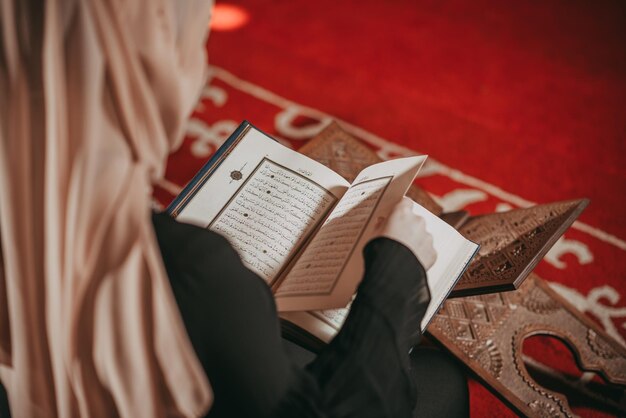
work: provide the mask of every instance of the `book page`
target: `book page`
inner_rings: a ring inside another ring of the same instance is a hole
[[[281,318],[286,320],[299,327],[325,343],[329,343],[340,330],[349,312],[349,307],[343,308],[331,309],[316,311],[299,311],[279,312]]]
[[[385,162],[367,168],[360,173],[294,264],[290,268],[285,277],[278,285],[275,294],[279,311],[307,310],[345,307],[362,277],[363,269],[362,249],[371,238],[376,225],[383,221],[398,201],[400,201],[426,158],[426,156],[404,158]]]
[[[260,276],[271,286],[289,261],[316,228],[350,185],[343,178],[322,165],[277,143],[252,127],[197,193],[178,215],[179,220],[203,226],[225,236],[237,251],[245,265]]]
[[[421,206],[414,202],[412,212],[424,218],[427,232],[433,237],[433,246],[437,254],[437,258],[434,264],[427,270],[427,280],[431,295],[431,300],[421,324],[422,332],[426,329],[428,324],[439,309],[463,273],[480,246],[468,240],[455,229],[444,221]]]
[[[301,257],[288,274],[288,278],[279,287],[278,294],[283,295],[314,294],[327,294],[331,292],[337,281],[355,245],[364,231],[392,178],[384,177],[365,181],[351,187],[339,202],[304,252]]]

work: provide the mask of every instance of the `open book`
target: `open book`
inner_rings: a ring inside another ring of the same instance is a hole
[[[363,247],[375,236],[375,232],[405,194],[425,160],[426,156],[403,158],[376,164],[366,168],[351,183],[323,165],[278,143],[245,121],[192,180],[168,208],[168,212],[179,220],[195,224],[224,235],[238,252],[245,265],[265,280],[271,289],[282,317],[303,328],[321,340],[328,341],[340,327],[351,299],[364,272]],[[428,231],[433,237],[438,256],[435,264],[427,272],[432,301],[422,324],[423,330],[459,278],[479,247],[462,236],[446,223],[415,203],[414,210],[425,218]]]

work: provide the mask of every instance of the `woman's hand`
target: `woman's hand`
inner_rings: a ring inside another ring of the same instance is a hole
[[[409,197],[404,197],[395,207],[390,215],[384,223],[379,227],[379,231],[376,232],[377,236],[384,236],[395,240],[403,244],[413,252],[423,266],[426,271],[434,264],[437,257],[436,251],[433,246],[433,237],[427,232],[425,222],[423,218],[413,212],[413,202]]]

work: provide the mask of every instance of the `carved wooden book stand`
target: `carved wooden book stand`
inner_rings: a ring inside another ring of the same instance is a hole
[[[582,199],[535,206],[530,208],[471,217],[457,228],[465,237],[481,245],[478,255],[473,259],[469,267],[453,290],[450,297],[464,296],[468,293],[475,294],[481,293],[480,288],[490,293],[497,291],[513,290],[518,288],[547,252],[587,206],[588,200]]]
[[[517,291],[471,296],[448,300],[429,326],[429,333],[476,374],[485,384],[518,413],[531,416],[574,416],[564,396],[543,388],[530,376],[522,354],[522,345],[525,338],[535,335],[552,335],[564,340],[574,352],[580,367],[585,370],[599,372],[607,381],[620,385],[626,385],[626,350],[611,338],[593,322],[550,289],[546,282],[530,272],[555,242],[579,215],[588,203],[586,199],[543,205],[501,213],[470,217],[463,211],[442,215],[442,209],[423,189],[413,186],[407,195],[460,230],[465,236],[481,245],[480,254],[473,260],[451,296],[460,296],[471,290],[474,294],[520,287]],[[374,152],[334,123],[300,149],[301,152],[325,164],[351,182],[364,167],[382,161]],[[626,415],[626,393],[622,387],[617,399],[597,399],[621,415]]]
[[[480,251],[453,290],[450,297],[455,297],[515,289],[520,286],[523,281],[556,241],[573,222],[587,205],[588,201],[584,199],[537,206],[500,213],[471,217],[464,211],[443,215],[445,219],[469,239],[482,245]],[[341,128],[338,124],[332,123],[301,148],[300,152],[326,165],[351,182],[363,168],[382,161],[373,151]],[[413,184],[406,195],[432,212],[441,216],[442,208],[421,188]]]
[[[626,385],[626,350],[611,338],[594,323],[553,291],[547,283],[533,273],[517,291],[461,298],[446,301],[443,307],[430,324],[428,332],[471,369],[507,403],[518,412],[528,416],[569,417],[574,416],[564,396],[541,387],[529,374],[522,356],[522,345],[525,338],[536,335],[549,335],[557,337],[567,343],[574,353],[580,368],[586,371],[596,371],[612,383]],[[620,400],[600,399],[614,410],[626,415],[626,396]]]

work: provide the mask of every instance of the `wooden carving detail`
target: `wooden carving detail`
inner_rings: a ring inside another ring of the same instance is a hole
[[[480,251],[449,297],[466,296],[472,294],[510,290],[517,288],[556,241],[579,215],[589,202],[584,199],[535,206],[531,208],[472,217],[463,211],[442,215],[442,208],[422,189],[414,185],[408,190],[407,195],[433,213],[442,216],[467,237],[481,245]],[[315,137],[299,149],[300,152],[327,166],[351,182],[363,168],[382,161],[376,153],[333,122]]]
[[[598,372],[610,382],[626,386],[626,350],[615,342],[595,324],[551,290],[545,282],[531,272],[548,250],[571,224],[588,204],[586,199],[534,206],[530,208],[473,217],[462,211],[443,215],[445,220],[459,229],[462,234],[481,245],[480,253],[472,262],[451,296],[461,296],[486,292],[491,294],[448,299],[428,327],[428,332],[481,378],[483,382],[515,410],[523,415],[551,417],[574,416],[565,397],[541,386],[530,375],[521,351],[524,339],[537,334],[551,335],[564,340],[572,348],[581,369]],[[347,133],[333,122],[299,151],[326,165],[350,181],[366,166],[377,163],[380,159],[374,152]],[[424,190],[412,186],[408,195],[435,214],[442,215],[442,209]],[[605,403],[622,415],[626,414],[626,393],[622,402],[604,398]],[[499,290],[512,290],[519,287],[516,292],[490,293]]]
[[[531,416],[574,416],[564,396],[546,389],[535,382],[528,372],[522,356],[522,346],[524,339],[536,335],[551,335],[564,341],[573,351],[582,370],[598,372],[609,382],[626,386],[626,350],[601,330],[598,326],[550,289],[547,283],[532,273],[517,291],[448,300],[429,326],[428,332],[470,368],[507,403],[520,413]],[[626,414],[626,404],[605,400],[615,410]]]
[[[472,262],[451,296],[461,296],[485,292],[489,294],[448,299],[430,324],[428,332],[481,378],[483,382],[515,410],[523,415],[549,417],[574,416],[565,397],[541,386],[530,375],[521,353],[524,338],[539,334],[556,336],[564,341],[573,349],[581,369],[598,372],[610,382],[626,386],[626,350],[604,333],[598,326],[550,289],[548,284],[531,272],[548,250],[579,215],[589,202],[585,199],[543,205],[501,213],[470,217],[463,211],[443,215],[445,220],[459,229],[465,236],[482,245],[479,254]],[[334,122],[299,150],[329,167],[351,182],[365,166],[380,162],[380,158]],[[412,186],[408,195],[435,214],[442,215],[442,209],[424,190]],[[604,399],[605,403],[622,415],[626,414],[626,392],[620,401]],[[512,290],[519,287],[515,292],[491,293],[499,290]]]
[[[361,170],[368,166],[381,162],[381,158],[372,150],[348,133],[335,122],[332,123],[298,150],[300,152],[325,165],[349,181],[353,181]],[[409,197],[436,215],[442,214],[442,207],[437,204],[427,192],[413,184],[407,193]]]
[[[470,265],[453,291],[451,297],[465,296],[468,292],[472,294],[480,293],[481,288],[490,292],[516,289],[562,234],[574,221],[588,204],[588,200],[582,199],[534,206],[530,208],[513,210],[507,212],[471,217],[457,229],[469,239],[481,245],[479,252]]]

